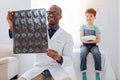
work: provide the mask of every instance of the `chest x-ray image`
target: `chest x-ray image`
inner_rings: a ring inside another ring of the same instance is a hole
[[[13,17],[13,44],[14,42],[13,49],[15,54],[20,54],[35,53],[42,53],[46,52],[46,50],[48,47],[47,32],[46,17],[46,10],[43,8],[39,9],[35,9],[27,10],[23,10],[15,11]]]

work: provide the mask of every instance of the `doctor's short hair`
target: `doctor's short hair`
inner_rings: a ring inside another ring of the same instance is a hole
[[[53,7],[55,7],[59,9],[59,14],[62,15],[62,11],[61,7],[58,7],[60,6],[53,4],[55,5],[51,5],[50,8]]]
[[[85,14],[90,13],[94,15],[95,16],[96,16],[96,12],[97,13],[95,9],[93,8],[90,8],[86,9],[86,10]]]

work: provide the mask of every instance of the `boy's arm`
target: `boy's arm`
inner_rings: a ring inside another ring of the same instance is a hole
[[[84,31],[82,30],[80,30],[80,39],[82,43],[85,43],[85,40],[81,38],[84,37]]]
[[[100,34],[96,34],[96,40],[86,40],[85,43],[90,44],[95,43],[99,43],[100,41]]]
[[[100,33],[96,34],[96,40],[86,40],[81,38],[84,37],[84,31],[82,30],[80,30],[80,39],[82,43],[88,44],[99,43],[100,41]]]

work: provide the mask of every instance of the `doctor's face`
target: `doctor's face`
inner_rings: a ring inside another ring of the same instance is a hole
[[[51,27],[53,27],[53,28],[58,26],[59,24],[59,20],[61,19],[61,15],[60,8],[56,6],[54,6],[50,7],[50,8],[47,12],[48,25]]]

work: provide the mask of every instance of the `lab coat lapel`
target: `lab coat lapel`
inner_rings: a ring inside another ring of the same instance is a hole
[[[62,46],[64,46],[62,44],[63,44],[60,39],[63,34],[63,30],[60,28],[55,32],[55,34],[51,37],[51,39],[50,38],[48,39],[49,42],[48,42],[48,48],[53,49],[59,52],[59,54],[62,54],[62,52],[61,52],[62,50],[61,49],[62,49]],[[49,37],[49,36],[48,36]],[[59,47],[58,47],[59,46]]]
[[[59,37],[62,32],[62,29],[60,27],[51,38],[51,41],[53,39],[57,39],[57,37]]]

